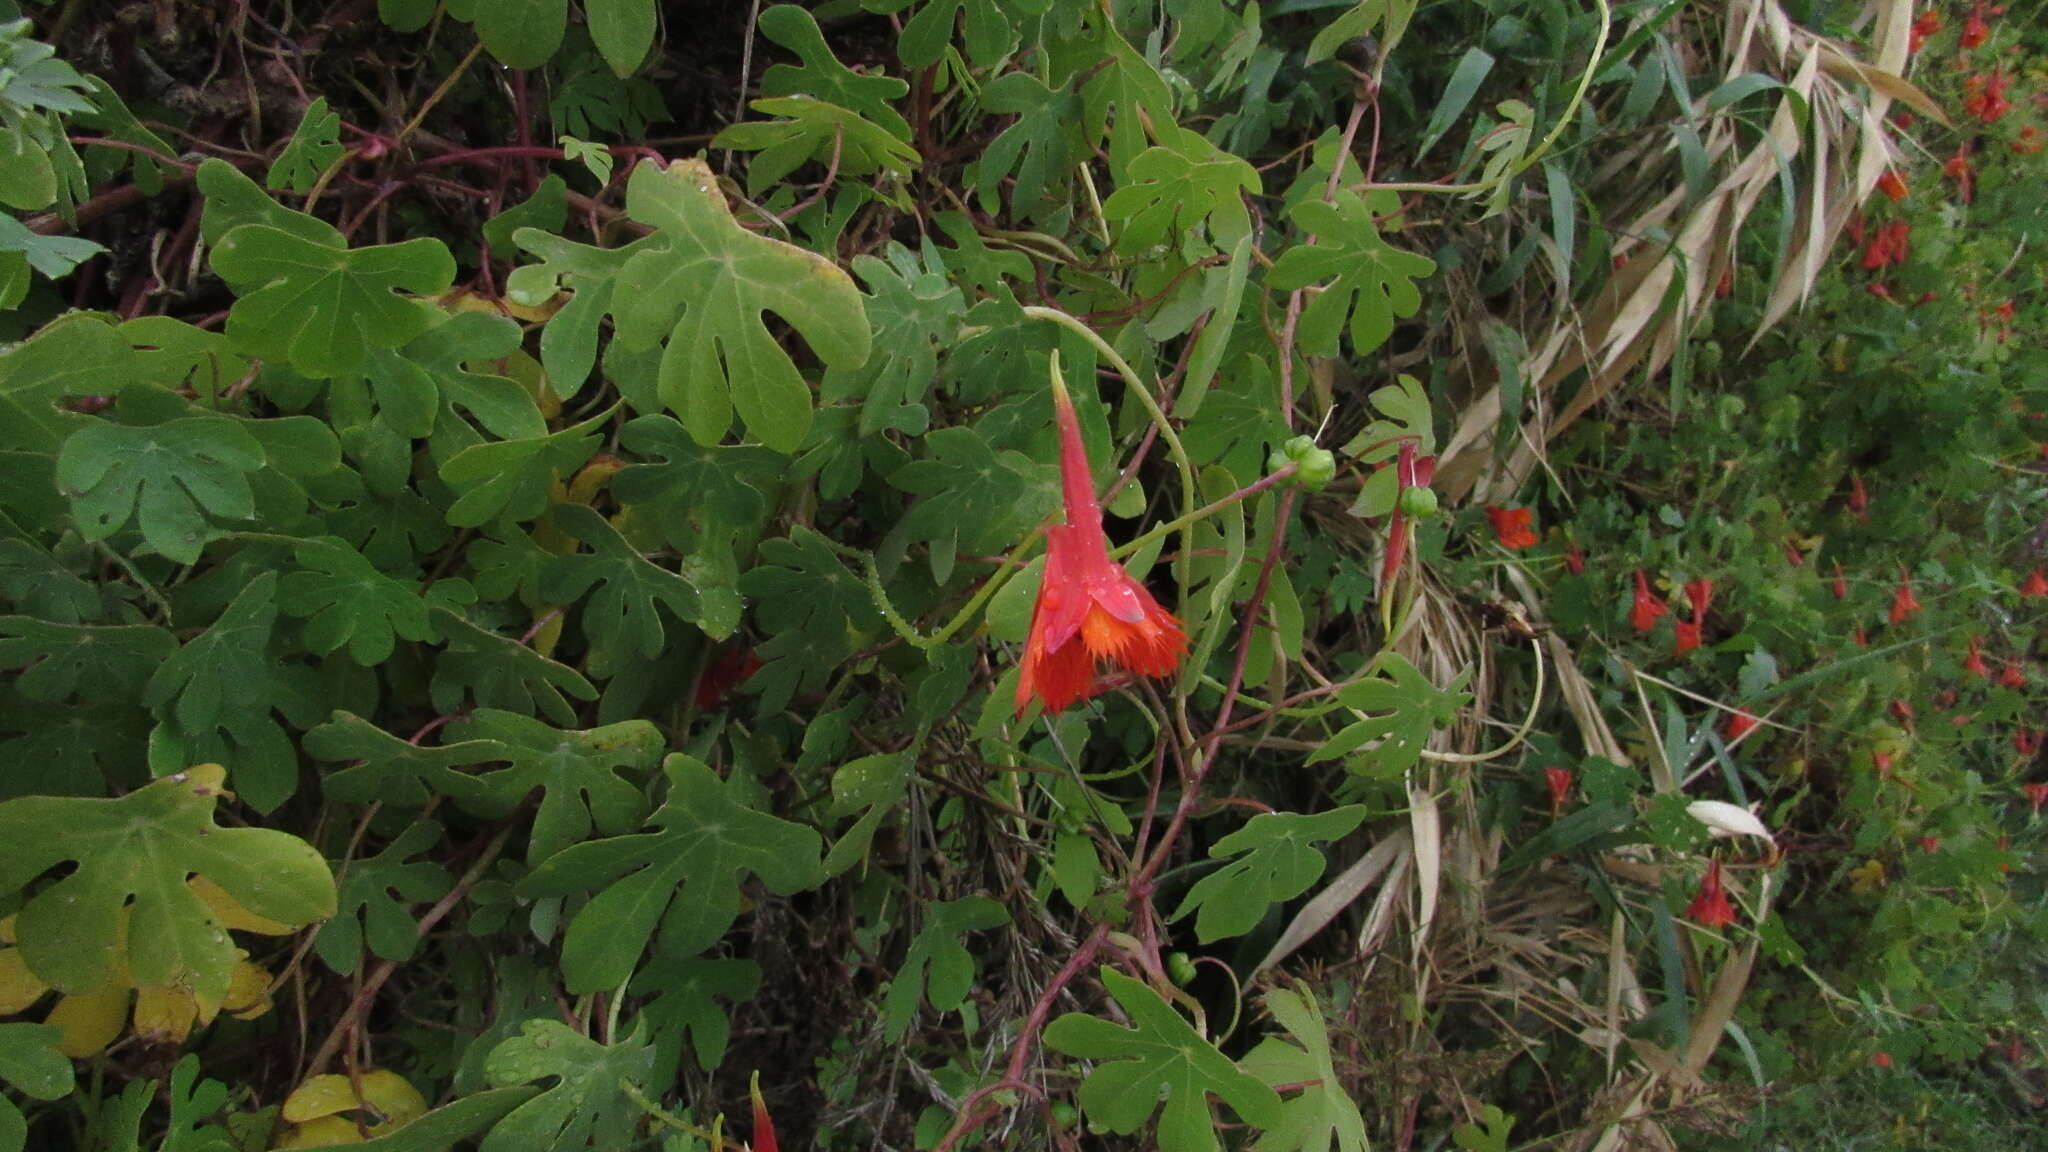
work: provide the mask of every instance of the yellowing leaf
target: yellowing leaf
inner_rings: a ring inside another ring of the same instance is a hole
[[[246,931],[275,936],[288,935],[295,931],[292,927],[251,912],[213,881],[204,876],[194,876],[188,882],[188,888],[204,902],[222,928],[235,931]]]
[[[43,1022],[60,1029],[62,1037],[56,1046],[66,1056],[79,1060],[98,1053],[119,1036],[128,1009],[129,989],[124,986],[84,995],[67,996],[60,1000]]]

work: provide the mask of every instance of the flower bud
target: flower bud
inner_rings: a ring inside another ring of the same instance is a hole
[[[1409,487],[1402,492],[1399,501],[1401,511],[1407,516],[1417,519],[1427,519],[1435,515],[1439,509],[1439,500],[1433,489],[1426,487]]]

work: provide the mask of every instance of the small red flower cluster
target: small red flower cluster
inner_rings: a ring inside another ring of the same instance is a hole
[[[1876,187],[1889,200],[1894,203],[1902,201],[1909,193],[1906,183],[1896,170],[1888,168],[1878,180]]]
[[[1657,620],[1669,611],[1668,605],[1651,591],[1647,575],[1639,568],[1634,574],[1635,592],[1630,615],[1631,624],[1637,631],[1647,633],[1655,628]]]
[[[1904,265],[1910,254],[1910,225],[1902,220],[1885,223],[1876,230],[1865,249],[1862,259],[1862,267],[1867,270],[1878,270],[1894,264]]]
[[[1975,73],[1964,80],[1964,110],[1973,118],[1984,124],[1996,123],[2011,111],[2012,105],[2005,95],[2014,79],[2011,75],[1995,69],[1988,74]]]
[[[1532,526],[1533,510],[1528,508],[1504,508],[1488,505],[1484,510],[1491,523],[1501,547],[1511,551],[1530,547],[1538,544],[1538,537]]]
[[[1554,766],[1543,769],[1551,803],[1551,816],[1554,821],[1560,814],[1569,797],[1574,781],[1573,774],[1569,769]]]
[[[1924,609],[1915,597],[1908,574],[1902,569],[1900,573],[1900,583],[1895,592],[1889,615],[1889,622],[1895,626],[1902,624],[1911,617]]]

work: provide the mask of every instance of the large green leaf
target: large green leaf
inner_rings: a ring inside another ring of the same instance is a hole
[[[757,650],[765,665],[750,683],[759,685],[764,710],[779,711],[794,692],[815,690],[834,667],[883,625],[866,586],[835,553],[827,539],[812,529],[798,525],[786,539],[763,540],[760,550],[761,564],[744,575],[740,587],[757,602],[756,621],[774,639]]]
[[[133,701],[159,666],[177,650],[177,642],[169,632],[151,625],[100,626],[59,623],[28,616],[0,616],[0,668],[19,671],[13,687],[27,698],[46,703],[61,703],[70,700]]]
[[[562,966],[566,986],[578,993],[617,988],[630,975],[659,923],[665,952],[681,956],[701,952],[720,938],[738,916],[741,881],[751,872],[772,892],[786,895],[822,882],[822,839],[815,830],[754,809],[742,799],[745,790],[719,778],[700,761],[678,753],[664,763],[670,795],[648,821],[657,831],[598,840],[569,847],[543,861],[518,887],[526,896],[557,896],[595,890],[595,894],[573,919],[564,940]]]
[[[910,144],[848,109],[819,99],[799,96],[752,101],[749,108],[777,119],[743,121],[722,130],[712,142],[712,147],[756,153],[748,167],[747,191],[756,197],[772,189],[803,164],[813,162],[830,165],[836,156],[838,171],[845,176],[866,177],[888,172],[900,179],[922,164],[922,157]]]
[[[790,356],[765,325],[764,314],[772,312],[788,322],[828,366],[855,366],[868,358],[870,337],[860,295],[849,276],[821,255],[746,231],[734,220],[707,164],[685,159],[663,168],[643,161],[629,177],[627,205],[632,218],[660,229],[666,244],[642,249],[620,271],[613,303],[621,342],[644,349],[666,340],[659,375],[661,397],[700,443],[716,444],[726,436],[735,409],[753,435],[776,451],[791,452],[801,445],[810,419],[811,392]]]
[[[0,1079],[34,1099],[55,1100],[70,1094],[75,1086],[72,1062],[54,1047],[63,1033],[56,1027],[20,1022],[0,1023]],[[12,1101],[0,1095],[0,1152],[23,1152],[26,1136],[26,1121]]]
[[[972,428],[957,426],[935,430],[923,440],[930,456],[903,466],[888,478],[892,486],[922,496],[896,528],[906,541],[930,543],[935,576],[945,580],[956,552],[1003,552],[1050,515],[1058,505],[1055,468],[1010,450],[996,451]]]
[[[652,1024],[658,1053],[656,1083],[670,1083],[679,1066],[685,1036],[698,1067],[705,1072],[715,1071],[722,1062],[729,1038],[731,1020],[721,1003],[751,999],[759,988],[761,972],[755,961],[739,958],[658,956],[633,974],[630,993],[652,997],[642,1014]]]
[[[196,563],[206,543],[229,533],[209,520],[249,521],[256,515],[255,498],[247,475],[265,466],[264,449],[240,421],[224,417],[194,416],[141,427],[94,421],[65,440],[57,468],[57,484],[69,496],[78,530],[88,540],[106,540],[135,519],[145,542],[159,554],[183,564]]]
[[[620,77],[630,76],[646,57],[653,43],[657,24],[656,0],[585,0],[584,9],[592,40],[614,74]]]
[[[288,363],[305,376],[323,378],[358,371],[367,348],[401,347],[432,326],[436,314],[431,305],[397,294],[435,295],[448,289],[455,271],[454,259],[441,240],[422,237],[396,244],[353,250],[326,244],[266,224],[247,224],[226,233],[210,257],[213,268],[232,283],[250,286],[230,311],[227,330],[238,349],[256,357]]]
[[[612,1045],[602,1045],[554,1019],[534,1019],[523,1022],[520,1035],[503,1040],[490,1055],[487,1068],[491,1084],[503,1088],[554,1076],[556,1082],[500,1119],[480,1146],[482,1152],[576,1152],[583,1149],[621,1149],[633,1146],[635,1130],[646,1113],[625,1093],[624,1084],[647,1085],[655,1051],[643,1037],[644,1027],[636,1027],[632,1035]]]
[[[449,0],[447,7],[451,16],[474,23],[478,37],[496,58],[508,67],[522,69],[538,68],[549,60],[560,46],[567,22],[567,0]]]
[[[1214,859],[1238,858],[1196,881],[1172,916],[1176,920],[1199,908],[1196,924],[1198,938],[1203,944],[1250,932],[1273,904],[1300,896],[1322,875],[1327,861],[1312,844],[1338,839],[1354,830],[1367,814],[1364,807],[1352,806],[1312,815],[1287,812],[1262,813],[1211,846],[1209,854]]]
[[[248,583],[214,623],[161,662],[149,679],[142,702],[152,709],[166,710],[187,733],[207,730],[232,716],[267,713],[284,690],[277,680],[268,649],[279,610],[275,600],[279,577],[268,571]]]
[[[447,791],[444,785],[464,767],[509,759],[509,750],[495,740],[479,739],[425,747],[386,732],[359,716],[338,709],[330,720],[307,732],[302,743],[307,754],[320,761],[358,761],[327,776],[322,784],[326,796],[344,803],[367,804],[375,802],[412,809],[424,807],[433,793]]]
[[[1435,263],[1426,257],[1391,247],[1382,237],[1376,218],[1399,212],[1399,195],[1375,193],[1369,200],[1347,190],[1338,191],[1333,205],[1319,200],[1304,201],[1292,211],[1296,224],[1316,236],[1316,242],[1290,248],[1275,262],[1266,279],[1269,286],[1283,291],[1323,285],[1301,314],[1299,328],[1302,350],[1315,355],[1336,356],[1347,319],[1352,355],[1363,356],[1382,346],[1391,335],[1395,318],[1414,316],[1422,300],[1414,282],[1435,272]]]
[[[75,863],[74,871],[42,887],[22,908],[15,927],[22,958],[38,978],[61,991],[82,993],[100,990],[112,976],[125,927],[127,969],[139,985],[178,985],[215,1004],[225,994],[237,952],[208,906],[186,883],[194,873],[213,881],[250,912],[292,926],[331,916],[336,908],[335,884],[323,857],[303,840],[275,830],[217,825],[213,816],[226,774],[216,765],[202,765],[116,799],[32,796],[0,803],[0,894],[16,894],[48,870]]]
[[[600,444],[597,431],[609,418],[608,412],[553,433],[521,439],[472,444],[447,459],[439,468],[441,479],[462,493],[446,512],[447,523],[459,527],[476,527],[504,515],[518,521],[532,520],[547,510],[553,486],[588,460]]]
[[[1101,974],[1105,987],[1132,1023],[1128,1028],[1082,1013],[1069,1013],[1052,1022],[1042,1035],[1047,1048],[1097,1062],[1081,1085],[1079,1099],[1089,1121],[1120,1135],[1135,1133],[1165,1100],[1157,1132],[1157,1146],[1165,1152],[1215,1152],[1219,1147],[1207,1095],[1214,1092],[1251,1124],[1268,1128],[1281,1119],[1281,1100],[1266,1084],[1240,1070],[1146,985],[1105,966]]]

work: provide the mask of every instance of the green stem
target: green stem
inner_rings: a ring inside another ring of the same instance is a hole
[[[828,544],[842,555],[860,562],[872,602],[885,621],[904,641],[921,650],[928,650],[946,642],[969,622],[986,603],[1020,567],[1021,556],[1037,541],[1035,533],[1021,542],[1006,555],[1003,563],[948,622],[929,637],[924,636],[897,610],[889,599],[880,577],[878,566],[872,554],[828,540]]]
[[[1128,392],[1143,406],[1165,442],[1179,473],[1182,491],[1182,508],[1195,506],[1195,481],[1193,467],[1177,434],[1150,390],[1123,356],[1100,335],[1078,318],[1058,309],[1039,306],[1024,306],[1021,311],[1028,317],[1054,322],[1084,337],[1124,380]],[[1180,601],[1186,600],[1194,549],[1193,521],[1183,517],[1178,523],[1183,539],[1180,564],[1175,569]]]
[[[1233,504],[1247,499],[1292,477],[1298,469],[1298,464],[1291,462],[1256,482],[1185,515],[1158,525],[1110,551],[1112,558],[1120,558],[1138,550],[1155,539],[1199,522]]]

